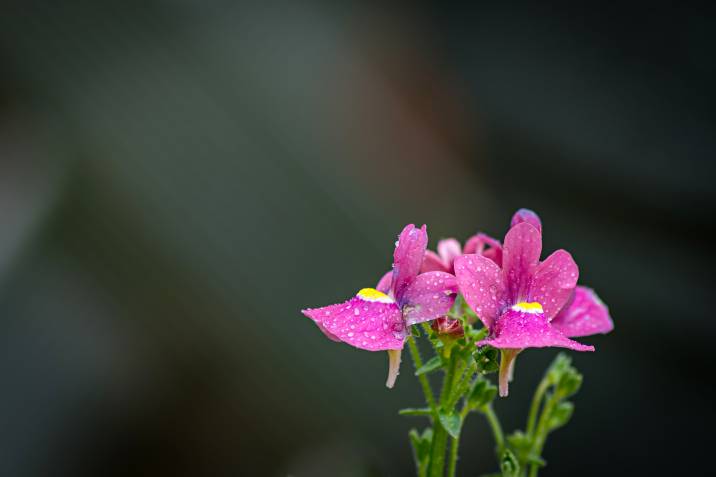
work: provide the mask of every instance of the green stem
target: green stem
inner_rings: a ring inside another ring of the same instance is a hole
[[[435,419],[437,420],[437,409],[434,395],[427,376],[426,374],[422,374],[418,377],[427,402],[433,413]],[[410,352],[416,370],[421,368],[423,365],[419,350],[414,338],[411,335],[408,340]]]
[[[452,382],[450,392],[447,396],[443,404],[443,408],[446,412],[450,412],[455,406],[464,392],[466,391],[473,373],[472,368],[467,366],[465,360],[459,358],[456,370],[453,375],[453,384]]]
[[[432,477],[444,477],[444,472],[445,456],[448,439],[448,433],[437,418],[434,427],[433,441],[432,443],[429,475]],[[456,363],[455,354],[451,353],[440,396],[440,408],[444,411],[449,411],[443,407],[449,399],[452,390],[453,378],[455,373]]]
[[[502,453],[504,449],[504,435],[501,426],[497,417],[493,409],[491,404],[485,406],[483,412],[486,417],[489,424],[492,430],[497,447],[498,454]]]
[[[526,434],[530,439],[534,438],[535,425],[544,394],[550,385],[548,381],[545,377],[540,383],[533,396],[530,408],[529,415],[526,427]]]
[[[459,444],[460,442],[460,433],[458,436],[451,439],[451,444],[448,477],[455,477],[457,465]],[[466,402],[460,413],[461,429],[470,410]]]
[[[534,442],[532,452],[535,456],[540,456],[544,446],[548,431],[547,426],[554,407],[559,401],[559,396],[554,394],[548,398],[541,413],[534,436]],[[537,477],[539,469],[539,465],[536,463],[531,463],[530,468],[529,477]]]
[[[462,377],[461,381],[456,388],[452,396],[452,401],[453,405],[457,404],[460,398],[469,390],[473,383],[473,376],[477,371],[477,366],[473,359],[472,362],[466,370]]]
[[[434,429],[429,471],[428,473],[430,477],[443,477],[444,471],[445,452],[448,439],[448,433],[441,424],[437,422]]]

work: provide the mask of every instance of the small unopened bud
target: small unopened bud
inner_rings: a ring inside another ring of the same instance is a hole
[[[464,336],[464,330],[459,320],[446,317],[441,317],[432,321],[431,326],[432,330],[436,332],[440,336],[447,336],[457,338]]]

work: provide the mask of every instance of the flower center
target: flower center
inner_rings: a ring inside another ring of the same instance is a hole
[[[394,300],[389,296],[373,288],[363,288],[356,294],[359,298],[365,301],[371,302],[390,303],[394,303]]]
[[[527,313],[534,314],[538,314],[543,313],[542,305],[538,302],[519,302],[511,307],[512,310]]]

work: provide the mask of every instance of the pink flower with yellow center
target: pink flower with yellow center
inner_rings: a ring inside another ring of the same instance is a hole
[[[320,308],[302,310],[303,314],[312,319],[330,339],[346,343],[357,348],[372,351],[389,351],[389,373],[386,385],[393,388],[399,369],[400,353],[409,334],[408,326],[432,320],[445,315],[453,305],[457,291],[457,284],[454,275],[440,271],[419,274],[427,246],[428,238],[425,224],[419,229],[410,224],[403,229],[396,244],[394,255],[393,270],[384,276],[375,288],[363,288],[352,298],[345,302]]]
[[[455,273],[460,291],[468,304],[476,313],[489,331],[488,337],[476,344],[490,345],[503,351],[499,379],[501,397],[508,394],[508,384],[516,355],[525,348],[562,347],[580,351],[594,351],[594,347],[575,342],[570,337],[609,332],[614,327],[606,307],[590,289],[576,286],[579,270],[571,255],[564,250],[558,250],[540,262],[542,248],[541,223],[536,213],[522,208],[513,218],[511,227],[505,237],[500,262],[478,254],[466,254],[455,259]]]

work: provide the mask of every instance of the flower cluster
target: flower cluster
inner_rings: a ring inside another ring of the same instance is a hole
[[[385,274],[375,288],[364,288],[346,302],[319,308],[302,310],[330,339],[369,351],[388,351],[390,366],[387,386],[392,387],[397,376],[400,360],[400,352],[410,334],[410,325],[429,322],[436,333],[462,337],[460,322],[450,317],[449,313],[459,293],[486,328],[486,336],[475,343],[478,347],[488,346],[501,350],[499,390],[501,396],[506,396],[516,356],[526,348],[559,347],[580,351],[594,351],[594,347],[582,344],[569,338],[609,332],[614,328],[607,308],[591,289],[578,285],[579,270],[571,255],[565,250],[557,250],[542,261],[542,224],[536,213],[522,208],[514,214],[510,227],[502,242],[480,233],[467,240],[464,247],[454,238],[439,241],[436,253],[427,249],[428,239],[426,227],[405,226],[396,243],[392,271]]]

